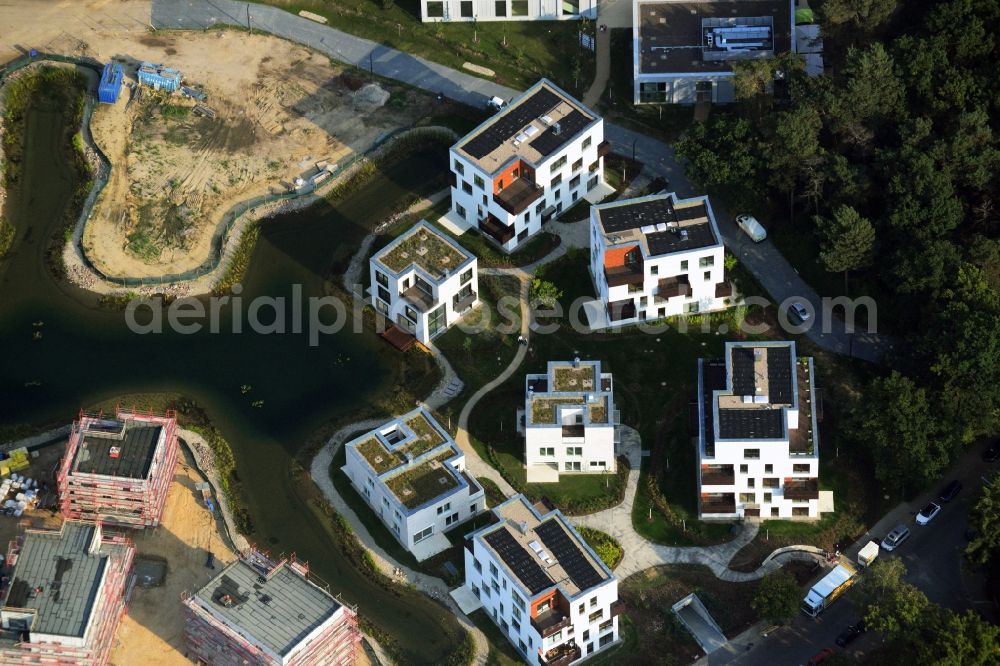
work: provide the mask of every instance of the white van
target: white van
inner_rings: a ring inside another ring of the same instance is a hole
[[[752,216],[746,214],[737,216],[736,220],[738,227],[752,239],[756,244],[766,239],[767,236],[766,231],[760,223]]]
[[[486,108],[496,110],[501,110],[506,106],[506,102],[501,98],[494,96],[487,100],[486,104]]]

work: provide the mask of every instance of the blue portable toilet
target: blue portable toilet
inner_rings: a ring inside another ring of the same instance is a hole
[[[150,86],[157,90],[166,90],[173,93],[179,89],[181,82],[181,75],[178,70],[166,67],[162,65],[144,62],[139,66],[137,77],[140,84]]]
[[[118,100],[123,79],[123,69],[121,63],[109,63],[104,66],[98,89],[98,97],[100,103],[113,104]]]
[[[37,56],[37,50],[33,48],[29,50],[29,57],[33,58]]]

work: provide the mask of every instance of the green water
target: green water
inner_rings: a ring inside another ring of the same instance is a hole
[[[149,392],[180,392],[198,401],[232,445],[259,541],[273,552],[293,552],[312,563],[313,570],[372,622],[397,638],[409,664],[438,662],[459,643],[459,630],[454,618],[422,596],[410,593],[399,596],[377,587],[356,571],[306,503],[313,489],[298,487],[291,473],[293,457],[312,432],[332,418],[343,417],[395,381],[398,357],[373,335],[347,332],[322,337],[318,346],[310,348],[306,334],[264,335],[231,333],[231,308],[223,309],[220,333],[137,335],[128,330],[123,313],[99,309],[93,296],[57,281],[46,267],[45,253],[50,236],[57,234],[75,182],[64,160],[62,115],[35,109],[27,120],[24,176],[10,196],[6,212],[18,231],[11,253],[0,266],[0,424],[67,422],[83,407],[122,395]],[[334,261],[342,261],[371,225],[383,219],[403,197],[439,187],[435,179],[446,167],[445,150],[429,150],[409,156],[333,207],[323,205],[265,223],[244,282],[244,304],[255,296],[291,296],[293,283],[302,285],[303,296],[322,295],[323,280]],[[35,321],[44,321],[41,340],[33,339]],[[253,387],[247,395],[240,393],[244,383]],[[249,404],[262,399],[261,409]]]

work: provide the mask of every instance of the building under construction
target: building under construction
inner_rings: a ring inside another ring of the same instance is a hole
[[[11,573],[2,580],[0,615],[0,662],[6,666],[37,664],[100,666],[106,665],[116,631],[126,610],[133,583],[132,562],[136,548],[127,538],[105,533],[99,524],[67,520],[59,530],[28,530],[10,544],[6,561]]]
[[[325,585],[309,574],[308,566],[292,557],[275,562],[259,552],[251,551],[248,556],[231,564],[199,591],[182,595],[185,608],[187,656],[197,663],[213,666],[341,666],[353,663],[360,638],[355,610],[336,599]]]
[[[143,414],[133,411],[119,411],[116,418],[81,414],[79,420],[74,423],[57,478],[62,513],[65,518],[92,520],[115,526],[138,528],[155,527],[159,523],[173,475],[178,452],[175,413],[169,412],[165,415]]]

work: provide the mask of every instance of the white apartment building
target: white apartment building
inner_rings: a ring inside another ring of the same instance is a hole
[[[698,393],[699,397],[699,516],[703,519],[773,518],[790,519],[816,519],[820,516],[819,449],[813,361],[811,357],[796,357],[795,342],[728,342],[723,360],[699,359]]]
[[[405,332],[414,336],[425,345],[478,304],[478,278],[476,257],[425,220],[421,220],[408,231],[370,258],[370,299],[376,310]]]
[[[636,0],[633,4],[633,92],[635,104],[654,103],[693,104],[697,102],[728,103],[735,100],[733,62],[768,57],[795,50],[794,17],[794,0],[703,0],[696,2],[681,0]]]
[[[559,473],[603,473],[616,471],[617,420],[613,398],[612,373],[601,373],[601,361],[582,361],[576,359],[571,362],[548,361],[546,374],[527,374],[524,413],[525,457],[529,481],[557,481]]]
[[[543,224],[556,217],[603,183],[603,159],[610,151],[610,144],[604,140],[602,119],[548,80],[542,79],[454,145],[450,151],[452,178],[452,209],[457,216],[474,225],[504,251],[511,252],[528,238],[541,230]]]
[[[485,510],[485,492],[466,471],[464,455],[447,432],[442,428],[425,408],[420,407],[346,443],[346,463],[342,470],[350,479],[352,484],[401,544],[421,561],[448,548],[450,543],[443,533]]]
[[[597,0],[420,0],[421,18],[422,22],[525,21],[548,20],[576,20],[583,18],[597,19]]]
[[[725,279],[724,246],[707,196],[679,200],[671,193],[613,202],[591,207],[591,273],[599,300],[603,306],[605,319],[602,325],[617,326],[678,315],[726,309],[733,294],[732,285]]]
[[[465,554],[466,586],[529,665],[566,666],[589,657],[619,640],[618,616],[621,610],[616,578],[559,511],[530,504],[523,495],[518,495],[492,509],[497,522],[467,535]]]

